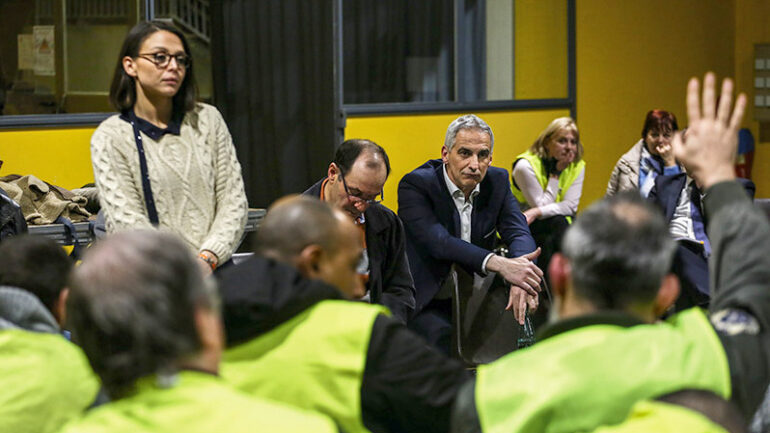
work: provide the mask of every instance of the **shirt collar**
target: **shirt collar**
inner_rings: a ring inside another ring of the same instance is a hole
[[[442,167],[444,179],[451,196],[454,198],[462,198],[465,202],[465,196],[461,189],[455,185],[453,181],[449,177],[446,168],[446,163]],[[469,201],[473,201],[480,191],[480,183],[478,183],[470,194]]]
[[[160,128],[146,120],[137,116],[136,115],[133,109],[131,109],[121,114],[121,118],[129,122],[135,122],[138,130],[142,132],[153,140],[158,141],[164,134],[180,135],[181,123],[185,113],[180,114],[175,111],[167,127],[165,128]]]

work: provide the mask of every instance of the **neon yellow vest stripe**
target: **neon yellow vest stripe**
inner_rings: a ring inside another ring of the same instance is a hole
[[[561,173],[559,177],[559,190],[556,198],[556,202],[561,202],[566,192],[583,170],[586,164],[582,158],[580,161],[569,164]],[[548,182],[548,176],[545,171],[541,158],[530,151],[526,151],[516,157],[515,161],[523,159],[527,160],[532,166],[538,181],[544,191]],[[527,203],[520,189],[512,182],[512,192],[519,202],[523,204]]]
[[[347,301],[331,300],[320,302],[268,333],[226,351],[221,370],[223,377],[247,393],[282,402],[305,409],[323,413],[331,417],[348,433],[367,432],[362,420],[360,395],[364,367],[373,324],[378,314],[388,314],[384,307]]]
[[[694,308],[678,314],[665,323],[627,328],[609,325],[586,326],[548,338],[527,349],[514,352],[489,365],[479,367],[475,395],[480,423],[485,433],[536,432],[558,433],[593,430],[601,425],[618,423],[624,420],[634,402],[684,388],[707,389],[729,399],[731,391],[730,374],[725,352],[707,317],[700,309]]]
[[[728,433],[725,429],[709,420],[706,416],[683,407],[656,401],[641,401],[634,406],[628,419],[621,424],[599,428],[593,433],[680,433],[684,432],[693,433]]]
[[[28,433],[44,433],[58,431],[67,420],[78,416],[94,402],[100,385],[81,349],[58,334],[39,333],[21,330],[2,330],[0,334],[0,414],[0,432]]]
[[[236,433],[268,432],[299,433],[313,432],[330,433],[338,431],[331,419],[274,402],[254,398],[234,389],[221,378],[201,372],[183,371],[178,374],[168,383],[160,385],[154,375],[137,381],[136,393],[91,410],[85,417],[70,424],[60,433],[133,433],[137,432]]]

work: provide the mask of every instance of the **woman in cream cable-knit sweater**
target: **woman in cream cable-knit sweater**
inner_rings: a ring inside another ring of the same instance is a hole
[[[210,271],[229,259],[240,241],[247,217],[247,205],[240,168],[228,129],[219,112],[212,106],[196,102],[196,91],[189,47],[183,34],[170,24],[159,21],[138,23],[127,35],[121,51],[110,91],[110,101],[122,114],[110,117],[99,125],[91,140],[92,163],[108,232],[130,229],[156,227],[176,233],[197,253],[204,268]],[[143,148],[151,193],[145,194],[146,183],[143,184],[138,142]]]

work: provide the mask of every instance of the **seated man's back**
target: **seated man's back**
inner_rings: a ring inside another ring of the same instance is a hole
[[[389,315],[384,307],[345,300],[363,292],[363,286],[355,270],[361,253],[360,234],[347,217],[316,198],[304,196],[283,200],[269,210],[257,234],[256,256],[221,273],[221,288],[229,349],[225,352],[222,376],[247,393],[323,413],[334,419],[346,433],[381,432],[444,432],[448,430],[450,409],[465,373],[459,363],[445,358]]]

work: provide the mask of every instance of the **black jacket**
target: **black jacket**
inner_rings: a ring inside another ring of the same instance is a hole
[[[367,250],[370,266],[370,273],[367,285],[371,298],[372,303],[382,304],[388,307],[396,318],[405,323],[415,307],[415,288],[406,255],[404,231],[403,225],[396,214],[381,204],[369,205],[364,215],[366,221],[365,234]],[[324,178],[308,189],[302,194],[320,197],[321,188]]]
[[[435,351],[398,321],[381,314],[372,325],[371,336],[367,352],[361,391],[361,404],[364,425],[374,433],[389,432],[448,432],[450,409],[460,385],[466,378],[466,372],[458,362],[447,358]],[[294,268],[260,257],[253,257],[246,261],[223,271],[218,275],[223,305],[223,314],[228,346],[236,345],[265,334],[306,309],[325,299],[340,299],[341,295],[336,289],[320,281],[304,279]],[[313,348],[309,346],[307,359],[312,359]]]

